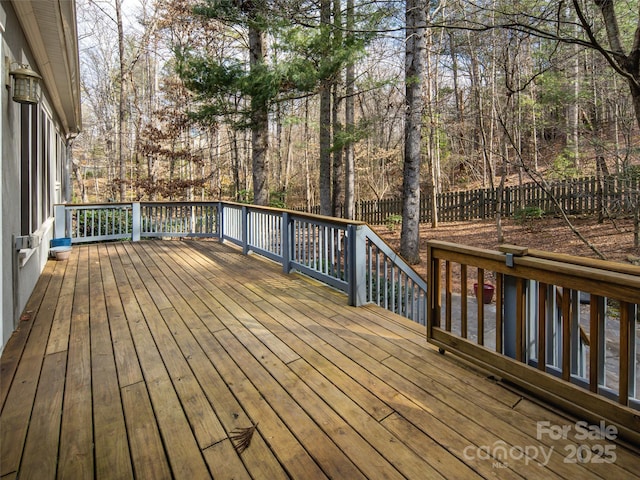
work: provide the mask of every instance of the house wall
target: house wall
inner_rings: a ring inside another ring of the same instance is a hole
[[[67,152],[67,141],[61,133],[60,122],[53,113],[45,85],[41,104],[34,106],[24,106],[12,100],[11,80],[8,74],[13,62],[29,64],[33,70],[38,70],[10,2],[1,2],[0,7],[1,40],[0,45],[0,77],[4,86],[0,100],[0,130],[2,150],[0,181],[1,185],[0,199],[2,215],[1,225],[2,241],[0,252],[1,267],[0,286],[2,290],[2,307],[0,348],[4,347],[16,327],[28,299],[47,261],[49,242],[53,233],[53,205],[63,201],[62,194],[64,187],[63,175]],[[15,246],[16,237],[30,235],[38,245],[18,252]]]

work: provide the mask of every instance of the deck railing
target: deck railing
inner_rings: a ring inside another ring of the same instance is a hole
[[[602,420],[616,425],[621,433],[637,442],[640,438],[640,400],[639,396],[640,368],[640,268],[505,245],[498,252],[434,241],[428,245],[428,340],[445,351],[451,351],[534,393],[544,399],[597,424]],[[481,287],[472,295],[471,283],[479,285],[490,284],[495,290],[495,303],[484,304]],[[455,288],[453,279],[459,279],[459,289]]]
[[[230,242],[240,246],[245,254],[252,252],[280,263],[286,273],[296,270],[347,293],[351,305],[357,306],[369,303],[374,303],[426,326],[426,282],[375,233],[365,223],[272,208],[226,202],[134,202],[126,203],[56,205],[55,210],[55,238],[70,237],[72,244],[127,239],[138,241],[145,238],[182,237],[208,237]]]
[[[428,279],[427,283],[364,223],[278,209],[225,202],[138,202],[94,205],[58,205],[55,209],[55,237],[71,237],[72,244],[123,239],[135,241],[151,237],[210,237],[240,245],[244,253],[253,252],[280,263],[285,273],[296,270],[347,293],[351,306],[374,303],[426,326],[428,340],[443,350],[449,350],[530,391],[544,399],[597,424],[601,419],[617,426],[620,433],[640,443],[640,351],[640,268],[508,246],[501,251],[491,251],[442,242],[428,242]],[[495,303],[486,304],[481,300],[486,282],[495,289]],[[479,286],[474,297],[468,294],[474,281]],[[453,278],[459,279],[459,289],[455,292]]]

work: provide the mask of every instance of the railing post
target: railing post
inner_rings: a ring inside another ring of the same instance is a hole
[[[132,241],[135,242],[140,241],[141,237],[141,206],[139,202],[133,202],[132,205]]]
[[[248,231],[249,227],[249,210],[247,206],[242,206],[242,228],[241,232],[242,242],[243,254],[247,255],[249,252]]]
[[[66,210],[65,205],[55,205],[54,210],[54,238],[64,238],[68,236],[66,234],[67,230],[67,221]]]
[[[217,226],[219,242],[222,243],[224,240],[224,206],[222,201],[218,202],[217,219]]]
[[[358,225],[350,225],[347,227],[348,237],[348,250],[347,254],[349,282],[348,288],[349,296],[349,305],[354,306],[360,306],[366,304],[366,240],[362,226]]]
[[[291,218],[289,213],[285,211],[282,214],[281,239],[281,249],[283,272],[286,274],[290,273],[291,269],[291,265],[290,265],[292,256],[290,250],[291,246],[290,237],[292,229],[291,228]]]
[[[627,318],[629,323],[628,327],[629,331],[627,345],[620,345],[620,349],[627,347],[627,351],[626,355],[621,355],[620,358],[626,357],[628,364],[626,368],[628,373],[627,388],[627,398],[625,401],[627,406],[630,398],[637,398],[638,388],[634,365],[637,357],[637,347],[638,349],[636,334],[634,333],[636,324],[640,318],[638,309],[638,305],[624,303],[622,307],[627,309],[627,313],[622,315],[621,318]]]
[[[521,307],[518,298],[519,294],[518,289],[518,279],[513,276],[505,274],[503,282],[504,293],[503,310],[503,354],[509,357],[516,359],[519,348],[517,343],[523,341],[518,336],[518,319],[524,312],[520,311]],[[509,267],[515,267],[515,257],[527,255],[528,249],[524,247],[520,247],[511,245],[500,245],[499,250],[505,254],[505,264]]]

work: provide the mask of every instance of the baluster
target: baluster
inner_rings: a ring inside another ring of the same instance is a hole
[[[621,405],[628,405],[629,391],[630,357],[629,352],[631,334],[635,335],[635,323],[632,328],[630,324],[632,319],[630,313],[630,305],[626,302],[620,301],[620,311],[619,360],[619,390],[618,400]]]
[[[451,332],[452,316],[452,266],[450,261],[446,259],[445,264],[445,329],[447,332]]]
[[[591,295],[590,298],[590,344],[589,387],[592,392],[598,393],[599,387],[601,380],[601,374],[600,365],[603,359],[601,354],[604,344],[604,340],[601,335],[601,325],[604,321],[604,297]]]
[[[480,345],[484,345],[484,277],[484,269],[478,268],[477,275],[477,287],[476,291],[477,309],[477,343]]]
[[[538,312],[537,319],[538,323],[537,346],[537,355],[538,369],[544,371],[546,370],[546,347],[545,343],[546,335],[546,330],[547,294],[548,286],[544,283],[538,283],[537,297]]]
[[[564,287],[562,290],[562,378],[567,381],[570,381],[571,351],[571,296],[569,288]]]
[[[461,319],[461,338],[467,338],[467,319],[468,315],[467,306],[467,264],[461,264],[460,267],[461,294],[461,303],[460,307],[461,311],[460,315]]]

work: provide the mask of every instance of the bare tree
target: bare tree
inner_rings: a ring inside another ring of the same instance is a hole
[[[347,133],[348,139],[345,146],[344,157],[345,185],[345,207],[344,216],[348,219],[355,219],[355,160],[354,141],[353,137],[355,128],[355,67],[353,61],[347,64],[345,71],[346,96],[345,103],[345,128]],[[347,36],[349,40],[353,36],[354,20],[354,0],[347,0],[346,23]]]
[[[406,0],[406,38],[405,71],[406,110],[405,125],[405,151],[403,177],[403,197],[401,241],[400,253],[410,265],[420,263],[419,249],[420,177],[422,137],[423,93],[424,72],[426,48],[425,30],[426,24],[426,14],[429,4],[428,0]]]
[[[640,12],[635,3],[621,3],[610,0],[603,0],[560,2],[551,2],[544,0],[536,0],[532,3],[518,0],[505,6],[492,2],[487,4],[468,2],[468,10],[461,16],[452,16],[439,26],[484,31],[498,28],[527,33],[539,38],[565,44],[576,45],[599,52],[612,69],[626,80],[633,103],[637,123],[640,127],[640,27]]]
[[[320,200],[320,213],[323,215],[331,215],[331,193],[332,179],[331,156],[331,88],[333,82],[331,78],[326,78],[321,81],[319,96],[320,94],[320,105],[319,122],[320,134],[319,138],[320,148],[319,182]],[[326,48],[330,48],[331,0],[320,0],[320,28],[322,32],[323,42]]]

